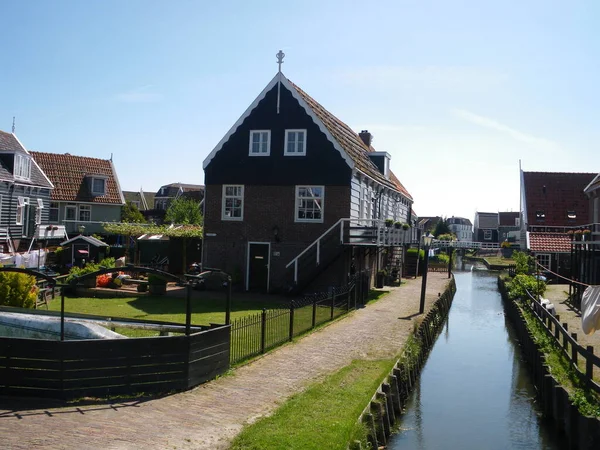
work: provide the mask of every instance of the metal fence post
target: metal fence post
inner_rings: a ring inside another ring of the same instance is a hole
[[[347,296],[346,303],[347,308],[346,312],[349,312],[350,310],[350,306],[351,298],[353,290],[353,287],[349,287],[347,292]]]
[[[186,336],[190,336],[191,322],[191,290],[192,286],[189,282],[186,286],[186,319],[185,332]]]
[[[229,275],[227,281],[226,302],[226,309],[225,324],[227,325],[231,323],[231,304],[232,284],[232,280],[230,276]]]
[[[263,308],[262,312],[261,313],[261,342],[260,340],[261,345],[260,349],[261,353],[265,353],[266,330],[266,308]]]
[[[293,299],[290,303],[290,314],[289,333],[289,341],[293,341],[294,329],[294,304]]]
[[[65,341],[65,322],[64,324],[65,318],[65,302],[64,287],[62,287],[61,290],[61,309],[60,316],[61,320],[60,333],[60,337],[61,341]]]
[[[336,291],[332,290],[331,294],[331,298],[330,315],[330,320],[333,320],[334,316],[335,298],[335,292]]]
[[[317,304],[317,300],[316,295],[314,298],[313,296],[312,313],[312,327],[313,329],[316,325],[316,318]]]

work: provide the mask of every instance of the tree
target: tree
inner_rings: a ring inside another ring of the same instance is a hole
[[[448,223],[448,220],[444,218],[441,218],[436,224],[435,228],[433,232],[434,237],[438,238],[437,237],[444,234],[452,234]]]
[[[122,207],[121,220],[124,223],[145,223],[146,221],[144,217],[135,204],[129,201]]]
[[[165,221],[175,224],[190,225],[201,225],[203,221],[202,215],[200,209],[200,204],[196,200],[180,197],[171,202],[166,212]]]

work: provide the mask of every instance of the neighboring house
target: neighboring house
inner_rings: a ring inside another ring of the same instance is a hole
[[[385,264],[378,249],[378,236],[372,232],[387,218],[410,224],[413,199],[390,169],[390,153],[375,151],[371,146],[371,134],[366,130],[358,134],[332,114],[279,72],[269,83],[204,161],[206,187],[204,265],[220,268],[230,273],[249,290],[299,290],[310,283],[311,288],[343,284],[354,270],[378,268]],[[408,243],[412,232],[407,231]]]
[[[169,206],[171,201],[181,196],[195,199],[200,202],[204,197],[204,186],[201,185],[178,183],[173,183],[163,186],[154,194],[154,209],[166,211]]]
[[[451,232],[455,234],[458,241],[472,241],[473,235],[473,231],[472,224],[470,220],[465,218],[457,217],[452,216],[452,217],[447,219],[449,228],[450,228]]]
[[[521,248],[525,247],[533,252],[540,264],[569,278],[571,270],[570,262],[571,240],[566,232],[590,224],[590,202],[584,192],[598,174],[591,173],[533,172],[521,171]]]
[[[49,209],[49,223],[65,225],[68,234],[104,234],[102,222],[121,222],[121,209],[125,202],[112,160],[108,160],[72,155],[68,153],[60,154],[37,152],[31,152],[32,156],[53,183],[55,188],[52,193]]]
[[[436,216],[430,217],[424,216],[419,218],[419,220],[417,224],[418,228],[422,229],[425,234],[429,233],[433,233],[438,222],[444,219],[440,216]]]
[[[498,217],[499,223],[498,228],[499,240],[500,242],[507,241],[515,245],[520,243],[520,212],[499,212]]]
[[[577,280],[586,284],[593,285],[600,285],[600,173],[593,178],[593,179],[584,189],[584,193],[589,201],[589,212],[590,224],[584,228],[590,230],[590,234],[583,236],[582,240],[576,239],[573,240],[574,248],[574,275]],[[578,295],[581,295],[583,289],[578,288]]]
[[[141,189],[138,191],[123,191],[125,202],[130,203],[134,205],[143,213],[146,211],[154,209],[154,200],[155,194],[145,192]]]
[[[51,191],[55,187],[14,134],[0,131],[0,252],[7,252],[27,246],[39,226],[48,224]]]
[[[498,213],[480,212],[476,212],[475,215],[473,235],[473,241],[485,243],[498,243],[499,241],[498,231],[499,221]]]

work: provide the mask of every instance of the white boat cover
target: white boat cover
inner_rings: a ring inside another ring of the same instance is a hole
[[[587,335],[591,334],[600,329],[600,286],[588,286],[584,292],[581,305],[582,327],[583,332]]]

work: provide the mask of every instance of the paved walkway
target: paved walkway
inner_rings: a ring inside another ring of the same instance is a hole
[[[354,359],[387,358],[397,356],[413,327],[412,323],[418,315],[421,280],[410,280],[380,300],[288,345],[282,347],[247,365],[236,369],[232,375],[225,376],[189,391],[157,399],[85,406],[65,407],[54,405],[41,405],[31,400],[0,398],[0,446],[9,449],[28,449],[40,447],[58,449],[225,449],[245,424],[270,413],[290,396],[323,377],[349,364]],[[446,274],[430,273],[426,298],[427,309],[448,282]]]

